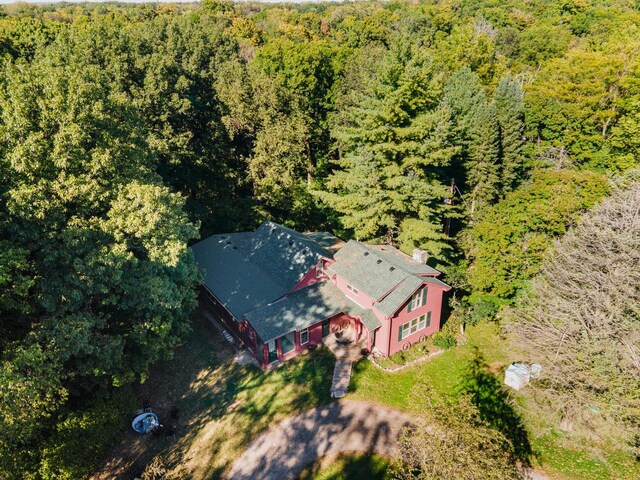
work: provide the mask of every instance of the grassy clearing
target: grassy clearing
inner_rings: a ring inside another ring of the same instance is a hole
[[[424,357],[436,349],[428,339],[427,341],[416,343],[407,351],[401,351],[387,357],[376,359],[376,362],[381,366],[388,368],[397,368],[420,358]]]
[[[407,410],[419,411],[423,406],[414,404],[411,400],[411,393],[415,385],[419,382],[425,382],[432,386],[435,392],[446,395],[453,395],[457,393],[460,381],[468,364],[474,356],[474,347],[478,347],[492,367],[497,370],[505,365],[506,360],[501,349],[494,347],[499,336],[497,326],[485,323],[477,326],[468,328],[467,333],[469,340],[466,344],[449,350],[429,361],[394,373],[387,373],[380,370],[367,361],[362,361],[355,365],[350,387],[351,391],[350,398],[377,402]]]
[[[376,368],[369,362],[361,362],[354,366],[354,375],[351,382],[349,398],[372,401],[417,413],[425,407],[412,401],[412,392],[416,385],[427,383],[436,394],[455,395],[459,392],[461,381],[473,358],[475,347],[481,352],[489,366],[491,372],[501,377],[509,361],[496,324],[484,323],[467,329],[468,342],[446,352],[430,361],[393,373],[386,373]],[[640,465],[635,459],[622,451],[610,448],[604,457],[597,457],[589,453],[587,449],[577,450],[566,447],[562,434],[532,431],[532,426],[540,423],[527,408],[529,401],[526,388],[522,393],[513,394],[528,432],[533,449],[533,465],[558,479],[587,480],[603,480],[607,479],[628,480],[640,478]]]
[[[251,440],[270,425],[294,413],[329,402],[329,394],[334,358],[325,348],[297,358],[268,373],[254,367],[240,367],[231,361],[233,351],[199,315],[194,317],[193,332],[176,354],[175,359],[158,366],[151,374],[148,382],[137,389],[137,402],[149,401],[166,426],[175,422],[176,438],[140,436],[128,430],[118,448],[113,451],[94,479],[131,478],[139,473],[161,451],[164,462],[177,478],[204,479],[219,478]],[[415,385],[428,383],[436,394],[454,395],[459,391],[461,380],[474,357],[476,347],[483,355],[493,373],[500,377],[508,361],[497,327],[492,324],[483,324],[467,329],[468,342],[426,362],[394,373],[383,372],[368,361],[361,361],[354,366],[348,399],[375,402],[418,413],[426,407],[411,400]],[[527,390],[515,397],[528,429],[534,452],[533,464],[556,479],[597,480],[613,479],[626,480],[640,478],[638,464],[631,457],[613,449],[603,458],[596,458],[585,449],[571,450],[559,434],[538,428],[538,422],[527,409]],[[358,455],[344,458],[325,468],[320,464],[308,468],[306,479],[379,478],[368,472],[357,477],[360,468],[377,472],[377,459]],[[169,419],[170,406],[176,406],[180,413],[176,422]]]
[[[391,478],[388,472],[390,461],[386,458],[371,454],[352,454],[342,456],[327,465],[325,461],[321,460],[306,468],[301,473],[299,480],[360,480],[364,479],[371,480],[388,480]]]
[[[537,463],[544,467],[546,471],[564,479],[579,480],[605,479],[626,480],[637,480],[640,476],[640,464],[632,457],[624,452],[617,450],[612,450],[608,452],[601,458],[592,457],[585,449],[580,451],[561,446],[562,441],[559,434],[537,438],[532,442],[537,455]]]
[[[233,351],[200,315],[194,315],[193,332],[177,352],[173,360],[158,366],[151,374],[148,382],[137,389],[138,401],[149,401],[165,425],[172,426],[169,411],[172,406],[178,407],[179,417],[175,422],[176,434],[174,439],[165,437],[139,436],[133,432],[127,432],[121,444],[110,456],[93,479],[129,478],[140,473],[156,454],[161,452],[165,463],[177,478],[207,479],[220,477],[249,441],[270,425],[292,414],[330,401],[329,394],[334,357],[327,349],[321,349],[288,362],[276,370],[265,372],[254,366],[239,366],[231,360]]]

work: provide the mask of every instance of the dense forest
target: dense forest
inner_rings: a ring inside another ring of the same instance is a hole
[[[552,407],[579,423],[584,416],[580,405],[598,405],[601,423],[586,425],[638,455],[640,412],[638,169],[640,165],[640,7],[632,0],[466,0],[265,5],[204,0],[202,4],[6,6],[0,13],[0,478],[76,478],[78,449],[90,460],[113,440],[103,433],[83,447],[91,423],[118,410],[127,387],[145,380],[151,365],[171,355],[188,330],[200,276],[187,246],[213,233],[252,229],[267,218],[299,230],[327,230],[346,238],[392,244],[407,252],[423,247],[454,287],[452,324],[502,320],[515,348],[555,366],[540,396],[540,409]],[[614,283],[590,284],[592,271],[603,272]]]

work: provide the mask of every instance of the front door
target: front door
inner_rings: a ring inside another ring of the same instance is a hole
[[[268,352],[268,363],[272,363],[276,361],[278,357],[277,354],[276,342],[277,341],[273,340],[269,342],[267,342]]]
[[[330,324],[329,320],[325,320],[322,324],[322,338],[329,336],[330,330],[329,328]]]

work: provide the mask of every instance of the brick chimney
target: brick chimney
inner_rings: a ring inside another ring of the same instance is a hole
[[[426,264],[427,258],[428,260],[428,255],[426,251],[420,248],[415,248],[413,251],[413,255],[412,257],[415,262],[422,264]]]

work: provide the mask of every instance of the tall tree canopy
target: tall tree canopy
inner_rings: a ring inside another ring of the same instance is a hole
[[[4,6],[0,11],[0,478],[80,478],[90,466],[76,460],[64,462],[93,424],[118,415],[93,415],[99,408],[123,405],[125,385],[143,379],[151,363],[169,354],[187,328],[198,276],[186,245],[199,235],[251,229],[267,218],[301,230],[332,231],[344,238],[393,243],[408,252],[421,246],[443,261],[463,306],[480,299],[472,320],[503,303],[514,303],[543,264],[554,241],[579,222],[580,216],[609,193],[608,177],[637,167],[640,157],[639,13],[632,1],[499,0],[413,3],[403,1],[274,5],[211,0],[198,4],[68,4]]]
[[[356,236],[364,240],[383,238],[389,241],[400,240],[402,249],[410,250],[416,246],[422,246],[437,254],[441,253],[444,243],[441,222],[444,215],[443,201],[448,192],[440,179],[443,171],[449,164],[457,149],[451,142],[451,111],[439,101],[442,90],[442,75],[435,69],[432,59],[415,44],[401,44],[390,50],[379,50],[367,53],[355,62],[347,80],[348,90],[340,101],[341,111],[335,120],[333,134],[337,141],[340,157],[335,161],[337,168],[327,179],[327,190],[319,193],[320,197],[341,214],[341,220],[345,227],[353,229]]]
[[[21,60],[6,63],[0,97],[2,235],[0,242],[10,247],[1,254],[0,299],[2,335],[0,373],[0,455],[3,469],[17,475],[20,470],[31,468],[38,449],[29,447],[69,395],[77,396],[98,386],[118,386],[145,376],[150,365],[170,352],[187,328],[187,315],[194,305],[194,284],[199,278],[186,244],[199,233],[184,211],[185,199],[164,186],[156,172],[156,159],[148,145],[140,116],[128,97],[113,87],[114,78],[96,62],[73,49],[72,39],[62,34],[53,44],[37,53],[29,64]]]
[[[530,182],[509,193],[503,201],[488,209],[482,219],[464,232],[462,241],[470,261],[467,277],[473,291],[493,294],[506,298],[512,297],[539,268],[546,251],[552,240],[564,234],[568,228],[576,223],[580,215],[604,196],[608,191],[608,181],[597,173],[568,170],[539,170],[534,172]]]

